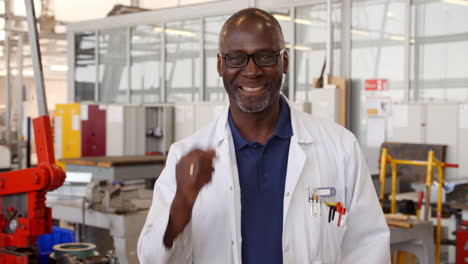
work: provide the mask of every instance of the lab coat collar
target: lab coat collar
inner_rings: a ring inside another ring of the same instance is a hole
[[[298,111],[293,107],[289,101],[285,96],[281,94],[289,106],[291,115],[291,122],[293,134],[293,137],[297,143],[302,144],[306,144],[313,143],[316,139],[310,129],[306,127],[304,123],[304,119],[299,117],[299,115],[304,115],[304,113]],[[216,125],[216,131],[215,133],[216,137],[216,141],[218,144],[229,136],[230,130],[228,121],[229,105],[228,105],[219,118]]]

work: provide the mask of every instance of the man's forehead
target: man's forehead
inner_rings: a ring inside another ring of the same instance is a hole
[[[282,48],[282,40],[281,31],[277,25],[270,21],[264,19],[248,18],[240,18],[229,22],[221,33],[220,40],[220,48],[223,50],[227,49],[232,50],[242,50],[244,46],[250,47],[254,46],[258,49],[265,49],[265,50]]]

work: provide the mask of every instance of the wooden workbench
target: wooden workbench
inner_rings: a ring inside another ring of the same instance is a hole
[[[131,165],[146,164],[164,164],[166,160],[166,155],[150,155],[148,156],[107,156],[91,157],[87,157],[68,159],[61,159],[60,161],[66,164],[93,166],[103,167],[107,168],[117,166]]]

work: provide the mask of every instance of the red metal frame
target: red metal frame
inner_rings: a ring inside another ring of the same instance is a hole
[[[52,132],[50,124],[50,120],[48,116],[42,116],[33,120],[36,148],[38,163],[38,167],[4,173],[0,174],[0,208],[4,207],[2,201],[2,196],[16,194],[25,194],[27,198],[27,217],[17,217],[17,227],[13,233],[5,233],[4,229],[8,223],[0,212],[0,248],[6,248],[11,246],[20,248],[24,248],[33,246],[39,234],[51,233],[52,223],[52,218],[51,209],[47,207],[45,203],[46,197],[46,192],[56,189],[62,185],[66,177],[65,173],[60,167],[55,164],[55,160],[52,139]],[[13,255],[8,253],[4,250],[0,252],[0,263],[23,263],[24,256]],[[14,208],[7,209],[13,211]]]
[[[456,263],[459,264],[467,264],[468,262],[468,248],[467,250],[468,242],[468,221],[462,221],[461,226],[457,231],[456,234]]]

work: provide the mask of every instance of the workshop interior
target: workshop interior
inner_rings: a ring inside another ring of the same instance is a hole
[[[225,20],[240,9],[256,7],[270,12],[281,24],[289,57],[289,70],[283,79],[282,92],[295,109],[335,122],[348,129],[355,135],[365,156],[376,192],[390,230],[391,263],[468,264],[468,0],[176,0],[154,1],[145,0],[81,1],[53,0],[1,0],[0,9],[0,264],[13,263],[85,263],[138,264],[137,241],[152,202],[154,184],[164,167],[171,144],[191,135],[218,117],[228,106],[228,96],[216,71],[219,32]],[[340,204],[333,204],[335,211],[344,213]]]

